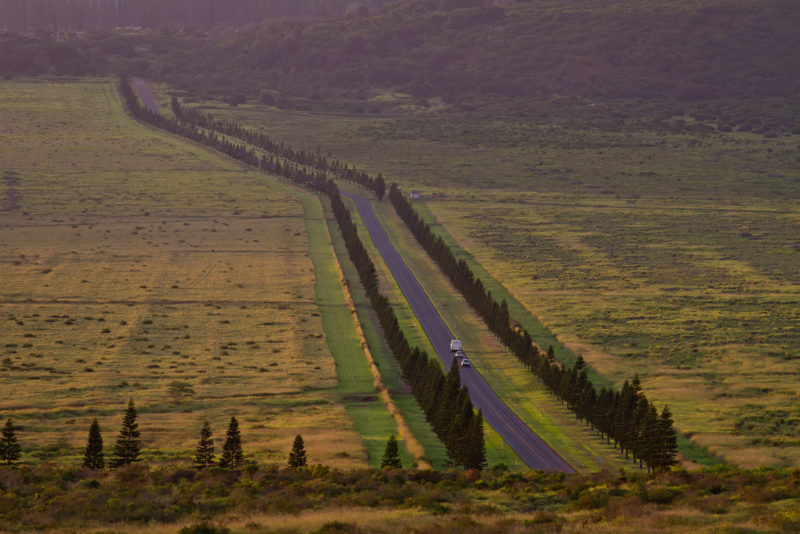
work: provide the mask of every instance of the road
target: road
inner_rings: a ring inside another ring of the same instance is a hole
[[[160,112],[153,96],[146,81],[140,78],[133,78],[132,81],[136,88],[143,103],[147,109],[156,114],[159,114]]]
[[[502,436],[505,441],[529,467],[536,469],[574,473],[574,469],[520,419],[497,395],[474,367],[461,367],[461,379],[468,389],[475,406],[482,410],[485,420]],[[342,190],[342,194],[352,198],[376,248],[383,258],[445,367],[449,368],[454,357],[448,347],[453,335],[419,283],[389,239],[368,199]]]

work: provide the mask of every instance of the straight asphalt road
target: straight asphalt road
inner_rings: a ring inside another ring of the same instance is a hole
[[[474,367],[461,367],[461,381],[468,389],[474,405],[481,410],[485,419],[528,466],[534,469],[575,473],[574,469],[524,423],[497,395]],[[368,199],[342,190],[342,194],[353,199],[373,242],[389,268],[445,367],[449,368],[454,357],[449,348],[453,335],[419,283],[391,242],[379,221]]]
[[[132,81],[138,92],[146,108],[152,112],[159,115],[160,111],[146,81],[140,78],[133,78]]]

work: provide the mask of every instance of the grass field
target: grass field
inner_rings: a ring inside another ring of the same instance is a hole
[[[346,468],[374,463],[377,449],[394,430],[374,422],[390,416],[379,403],[360,415],[371,427],[363,442],[348,413],[355,417],[346,394],[363,390],[355,381],[339,383],[320,311],[338,305],[344,308],[341,286],[315,274],[309,251],[331,253],[317,202],[317,218],[306,220],[303,203],[296,192],[204,151],[137,126],[124,116],[110,84],[101,80],[76,83],[5,82],[0,93],[0,162],[2,210],[0,214],[0,273],[1,285],[0,345],[0,417],[15,420],[26,461],[77,462],[92,418],[99,419],[108,449],[113,442],[128,398],[137,402],[146,460],[189,459],[204,419],[210,420],[219,448],[231,414],[240,420],[246,456],[254,460],[284,463],[295,434],[303,434],[310,461]],[[177,400],[168,391],[173,380],[188,383],[196,395]],[[367,369],[362,352],[345,355]],[[349,332],[341,327],[333,340]]]
[[[696,444],[741,465],[800,466],[800,410],[797,359],[800,355],[800,209],[800,142],[797,136],[773,137],[700,128],[688,116],[671,119],[681,128],[648,130],[644,119],[628,130],[623,119],[614,131],[576,128],[557,117],[541,123],[523,123],[508,119],[481,119],[451,115],[434,119],[374,118],[322,115],[251,106],[208,110],[247,122],[292,145],[351,161],[406,188],[439,193],[439,199],[427,201],[427,209],[474,259],[502,284],[573,353],[580,353],[606,380],[616,384],[638,372],[651,399],[674,408],[678,428]]]

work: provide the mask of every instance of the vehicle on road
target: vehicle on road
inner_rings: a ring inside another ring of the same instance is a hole
[[[462,349],[462,345],[460,340],[454,339],[450,341],[450,350],[453,352],[459,351]]]
[[[471,363],[469,359],[465,357],[461,361],[461,367],[471,367]]]
[[[462,350],[458,350],[455,354],[455,357],[459,359],[464,358],[465,356],[464,352]]]

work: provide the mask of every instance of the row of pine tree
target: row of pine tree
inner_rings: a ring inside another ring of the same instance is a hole
[[[233,415],[229,423],[221,456],[216,459],[213,436],[209,422],[205,420],[202,426],[193,464],[198,469],[213,467],[234,468],[240,467],[244,462],[241,433],[237,419]],[[141,461],[141,452],[142,442],[137,420],[138,414],[132,398],[128,404],[112,455],[107,465],[113,469]],[[90,426],[82,467],[95,470],[105,469],[106,465],[102,431],[96,418]],[[20,464],[22,448],[16,435],[16,429],[11,419],[7,419],[0,440],[0,466],[15,468]],[[288,469],[300,469],[307,466],[307,456],[302,436],[298,434],[295,438],[288,460]],[[380,468],[402,468],[397,441],[393,434],[388,440]]]
[[[249,145],[257,147],[266,152],[262,157],[262,166],[268,157],[270,161],[268,167],[273,168],[276,164],[276,160],[285,160],[331,174],[341,179],[355,183],[373,191],[379,200],[383,198],[386,189],[385,180],[380,172],[375,178],[367,173],[334,158],[322,156],[321,154],[295,149],[281,142],[277,142],[265,133],[246,128],[237,123],[223,119],[217,119],[192,108],[184,107],[174,95],[171,100],[171,107],[174,115],[180,122],[187,123],[231,137],[244,141]]]
[[[135,117],[156,127],[219,151],[244,163],[283,177],[300,186],[324,193],[328,197],[351,260],[355,266],[361,282],[376,313],[389,346],[401,366],[404,376],[433,429],[443,442],[454,465],[479,469],[485,467],[486,461],[482,414],[475,410],[466,388],[461,386],[457,369],[446,374],[438,361],[409,344],[387,297],[380,292],[375,267],[359,236],[350,212],[342,200],[338,187],[328,175],[326,169],[357,181],[362,181],[378,195],[383,195],[382,178],[375,179],[339,163],[334,164],[316,156],[312,157],[271,141],[266,137],[256,138],[246,130],[233,124],[214,121],[202,114],[181,107],[173,100],[174,119],[152,112],[141,105],[128,80],[124,78],[120,84],[120,91],[129,110]],[[277,154],[256,155],[251,143],[258,142],[265,153],[275,149]],[[242,135],[241,143],[231,142]],[[210,130],[218,127],[223,131]]]

